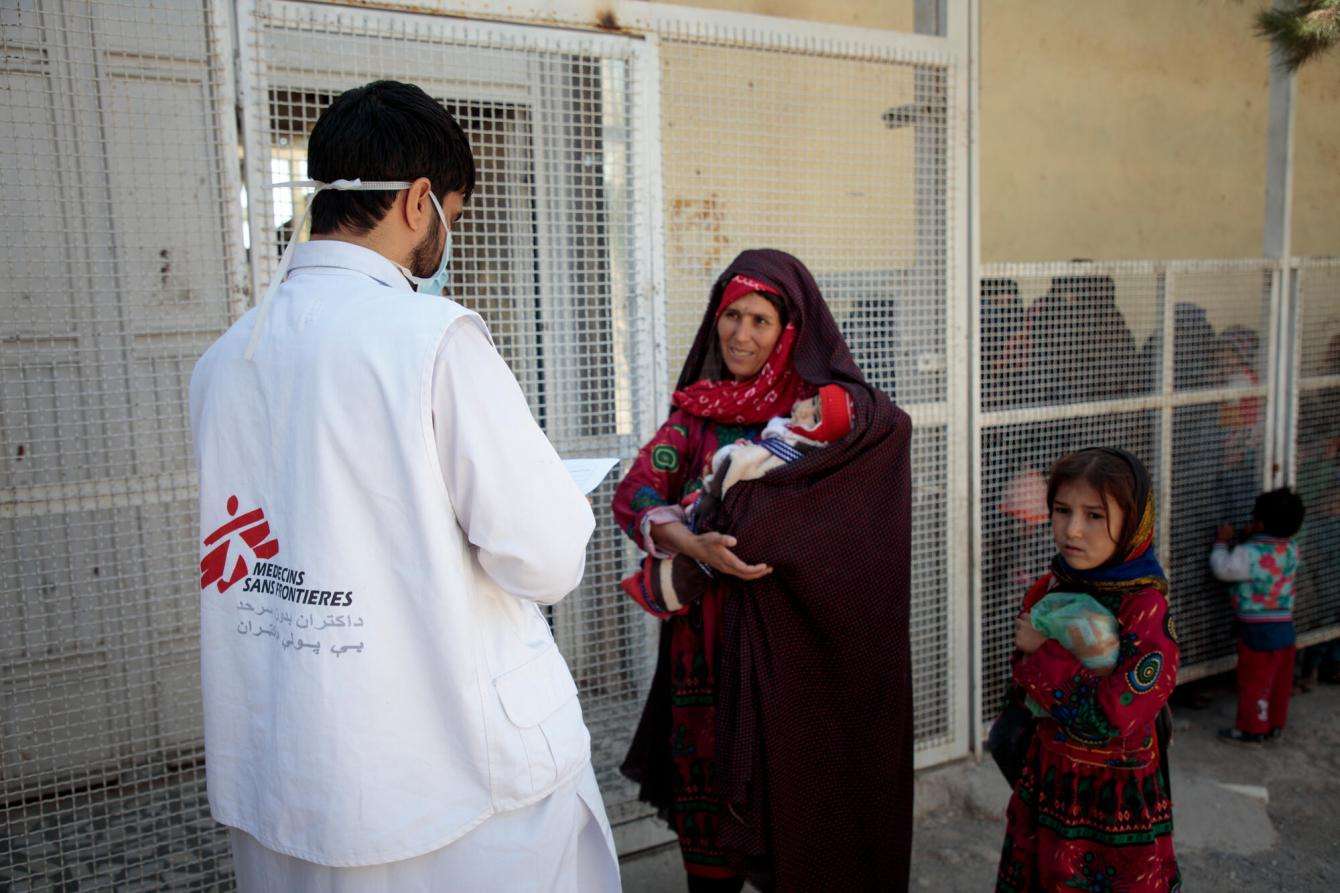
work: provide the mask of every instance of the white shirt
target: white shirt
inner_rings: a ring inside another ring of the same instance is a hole
[[[373,251],[339,241],[313,241],[297,247],[290,277],[276,293],[252,362],[242,357],[257,314],[248,312],[201,357],[191,381],[191,416],[201,474],[201,650],[208,790],[214,817],[278,852],[333,867],[371,865],[408,859],[446,846],[497,813],[537,803],[587,769],[590,747],[573,681],[537,605],[556,602],[579,583],[594,521],[590,507],[540,430],[479,317],[449,300],[415,294],[393,264]]]
[[[433,374],[432,403],[437,452],[444,481],[459,522],[489,575],[510,594],[551,605],[579,585],[584,572],[586,527],[595,525],[588,502],[585,513],[575,502],[559,505],[560,512],[534,510],[537,487],[562,484],[568,473],[550,461],[559,458],[533,418],[520,387],[485,331],[478,326],[456,325],[448,331],[438,352]],[[539,480],[530,471],[536,467],[545,470]],[[571,548],[579,536],[583,549]]]

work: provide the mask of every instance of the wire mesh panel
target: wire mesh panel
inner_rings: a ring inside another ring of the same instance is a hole
[[[1047,469],[1065,453],[1087,446],[1120,446],[1141,457],[1154,477],[1160,512],[1159,554],[1170,576],[1172,607],[1187,668],[1232,651],[1231,619],[1220,588],[1208,575],[1208,554],[1219,522],[1244,525],[1264,477],[1268,351],[1273,270],[1263,262],[1193,262],[1163,265],[1135,264],[1045,264],[993,265],[983,271],[980,304],[982,479],[978,521],[980,536],[983,721],[993,718],[1003,702],[1013,644],[1013,626],[1025,589],[1044,572],[1055,551],[1045,499]]]
[[[1025,589],[1043,573],[1055,552],[1045,500],[1047,468],[1066,450],[1065,444],[1108,445],[1126,448],[1156,471],[1158,420],[1153,410],[1071,416],[992,426],[983,432],[981,512],[982,617],[983,719],[989,721],[1000,708],[1010,672],[1009,659],[1013,649],[1015,621]]]
[[[633,456],[649,424],[651,340],[645,207],[638,191],[640,118],[645,43],[625,38],[478,24],[404,13],[342,9],[299,3],[261,3],[242,24],[247,102],[248,189],[251,235],[260,267],[269,269],[310,194],[304,191],[270,193],[266,183],[305,176],[307,139],[321,111],[343,90],[382,78],[416,83],[452,110],[470,139],[478,165],[478,187],[456,231],[449,296],[482,314],[550,440],[564,456]],[[551,626],[579,685],[599,778],[613,821],[639,813],[631,787],[617,772],[642,704],[655,652],[648,645],[648,625],[618,587],[632,546],[602,511],[580,588],[551,610]],[[612,481],[592,495],[596,504],[609,504]]]
[[[1171,606],[1179,637],[1184,680],[1198,674],[1200,666],[1235,653],[1235,640],[1225,586],[1211,577],[1207,562],[1218,525],[1228,523],[1241,532],[1250,521],[1252,506],[1266,479],[1267,393],[1272,296],[1277,270],[1261,261],[1219,267],[1208,265],[1167,271],[1167,324],[1172,330],[1173,355],[1159,357],[1171,371],[1171,384],[1161,389],[1171,422],[1170,455],[1164,459],[1170,478],[1164,497],[1162,527],[1166,543],[1160,549],[1171,584]]]
[[[205,886],[227,867],[226,843],[209,822],[201,766],[197,604],[191,587],[196,517],[184,387],[195,358],[226,325],[242,293],[242,254],[234,205],[238,185],[228,13],[206,0],[167,0],[155,4],[99,2],[12,3],[0,10],[3,98],[0,102],[0,162],[7,174],[0,205],[0,611],[7,632],[0,643],[0,887],[96,889]]]
[[[1295,623],[1298,630],[1329,638],[1340,632],[1340,413],[1340,260],[1304,261],[1296,273],[1298,310],[1297,323],[1298,381],[1295,459],[1296,488],[1307,508],[1304,527],[1297,540],[1300,554],[1300,569],[1295,604]]]
[[[785,42],[763,34],[703,27],[663,30],[660,54],[668,346],[667,374],[672,384],[704,313],[711,285],[740,250],[773,247],[793,253],[811,269],[866,376],[912,413],[916,426],[913,445],[914,504],[912,622],[916,740],[923,764],[932,750],[954,755],[966,751],[966,657],[958,643],[962,622],[951,566],[964,552],[952,548],[956,501],[950,499],[950,425],[947,330],[955,249],[948,224],[954,214],[952,161],[954,78],[946,60],[859,46],[828,46],[821,40]],[[956,361],[963,365],[962,345],[953,345]]]

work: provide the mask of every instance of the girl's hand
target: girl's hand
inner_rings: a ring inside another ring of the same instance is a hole
[[[1028,618],[1020,616],[1016,621],[1016,627],[1015,644],[1018,649],[1028,654],[1036,652],[1046,642],[1047,637],[1033,627]]]
[[[1230,542],[1234,536],[1234,530],[1231,524],[1224,523],[1219,526],[1216,536],[1216,542],[1226,544]]]
[[[735,537],[715,532],[709,532],[694,537],[692,549],[686,551],[694,558],[717,571],[745,580],[756,580],[772,573],[772,568],[765,564],[749,565],[742,561],[731,551],[737,544]]]

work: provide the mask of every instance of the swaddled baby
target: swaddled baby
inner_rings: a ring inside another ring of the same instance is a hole
[[[1030,612],[1030,621],[1035,629],[1058,642],[1082,662],[1087,669],[1104,676],[1111,673],[1119,658],[1119,627],[1116,617],[1087,593],[1051,592],[1035,604]],[[1026,704],[1036,716],[1046,715],[1046,711],[1030,697]]]
[[[740,482],[761,478],[769,472],[846,436],[852,429],[852,403],[847,391],[839,384],[824,385],[813,397],[795,401],[790,417],[773,417],[765,427],[759,442],[739,441],[721,448],[712,456],[712,473],[705,478],[703,490],[692,495],[686,507],[686,523],[696,534],[715,529],[714,522],[718,509],[731,487]]]
[[[716,530],[722,505],[729,490],[739,482],[759,479],[771,471],[845,437],[852,430],[852,399],[841,385],[831,384],[820,388],[813,397],[796,401],[789,417],[775,417],[765,426],[761,442],[738,441],[720,448],[713,456],[711,474],[704,478],[704,488],[683,500],[684,522],[695,534]],[[690,557],[680,554],[664,559],[646,559],[653,564],[623,581],[622,585],[636,600],[638,587],[650,586],[654,600],[674,611],[700,598],[710,584],[715,572]]]

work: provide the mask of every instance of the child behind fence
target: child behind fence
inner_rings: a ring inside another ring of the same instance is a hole
[[[1230,593],[1238,627],[1238,654],[1237,677],[1239,701],[1235,726],[1218,733],[1224,741],[1254,745],[1279,737],[1285,727],[1293,680],[1295,633],[1292,618],[1295,573],[1299,562],[1293,538],[1303,525],[1304,505],[1299,496],[1286,487],[1258,495],[1253,511],[1253,519],[1240,543],[1230,547],[1235,532],[1228,523],[1221,526],[1209,561],[1217,579],[1230,583]]]

